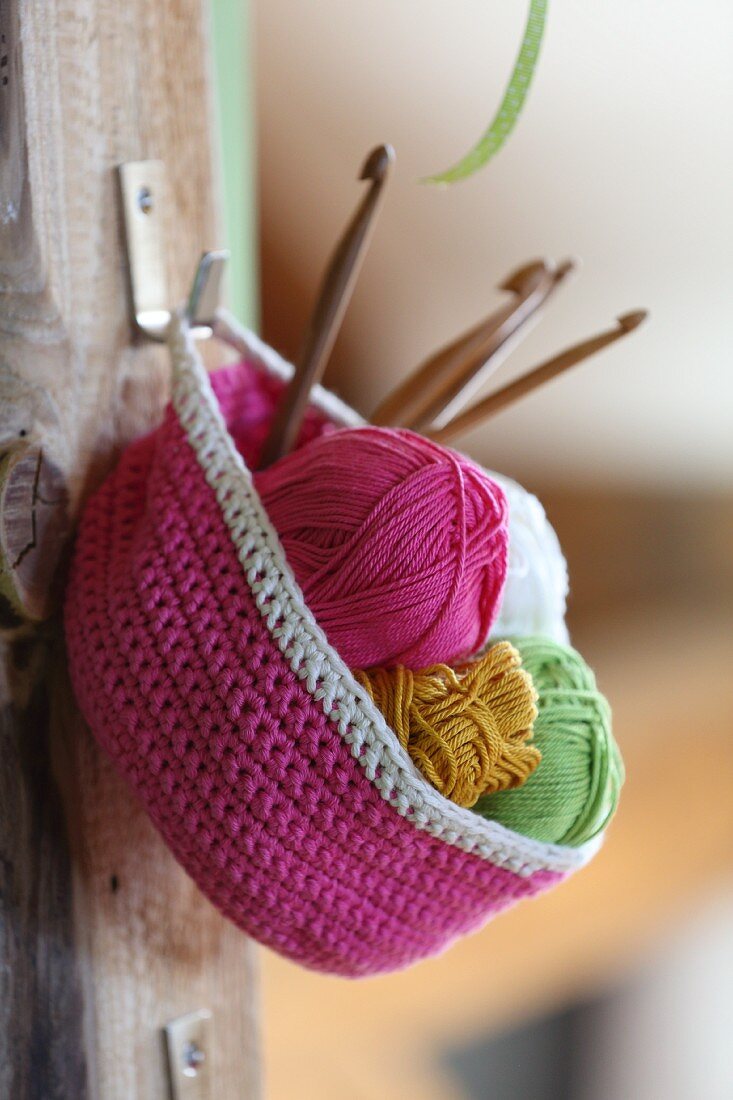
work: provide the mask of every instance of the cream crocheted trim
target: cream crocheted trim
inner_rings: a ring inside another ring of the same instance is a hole
[[[244,463],[226,427],[207,374],[184,320],[178,315],[172,319],[169,340],[173,367],[172,404],[207,480],[217,498],[255,601],[272,637],[294,671],[335,726],[368,777],[385,800],[416,827],[449,844],[526,878],[539,870],[569,872],[588,862],[600,845],[600,837],[577,849],[543,843],[504,828],[448,801],[424,780],[379,712],[326,639],[305,602]],[[258,339],[226,319],[227,330],[217,333],[266,368],[285,378],[293,369]],[[314,401],[339,423],[358,424],[361,420],[334,396],[319,388]]]

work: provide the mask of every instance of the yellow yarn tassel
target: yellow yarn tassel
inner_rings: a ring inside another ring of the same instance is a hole
[[[481,795],[520,786],[540,763],[540,753],[529,741],[537,714],[536,695],[530,675],[521,668],[519,652],[507,641],[492,646],[482,658],[455,670],[441,663],[417,673],[403,667],[356,670],[354,676],[370,695],[422,774],[445,796],[461,806],[472,807]]]

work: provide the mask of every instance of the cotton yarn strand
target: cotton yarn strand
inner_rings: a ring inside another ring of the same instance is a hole
[[[457,670],[441,664],[416,673],[402,667],[354,672],[359,683],[367,690],[419,770],[438,791],[461,806],[472,807],[481,794],[520,786],[540,763],[540,753],[530,741],[536,710],[536,695],[529,675],[520,668],[520,656],[512,645],[504,641],[492,647],[481,659]]]
[[[481,468],[463,456],[407,430],[369,427],[339,430],[316,439],[255,475],[255,485],[308,605],[331,644],[350,667],[401,666],[417,670],[441,662],[453,664],[472,655],[485,644],[497,611],[505,579],[507,555],[507,507],[503,492]]]
[[[594,674],[575,650],[547,638],[512,639],[521,656],[523,667],[530,673],[539,697],[534,739],[543,761],[520,790],[501,792],[479,799],[475,811],[524,835],[559,844],[578,846],[593,838],[604,829],[615,811],[624,777],[623,761],[611,731],[610,706],[597,688]]]

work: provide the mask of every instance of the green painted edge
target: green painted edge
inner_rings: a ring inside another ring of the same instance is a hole
[[[211,15],[216,118],[219,134],[225,243],[231,254],[228,270],[228,298],[232,311],[245,324],[255,328],[258,322],[257,245],[252,63],[250,47],[249,4],[244,0],[212,0]]]

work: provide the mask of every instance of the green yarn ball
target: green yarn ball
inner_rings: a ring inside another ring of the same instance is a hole
[[[534,743],[542,754],[541,762],[522,787],[482,796],[473,808],[476,812],[521,834],[543,841],[578,847],[603,830],[615,811],[624,777],[622,757],[611,732],[611,711],[606,699],[597,689],[594,674],[575,650],[542,637],[510,639],[521,655],[523,667],[530,673],[538,694],[538,715],[534,728]]]

